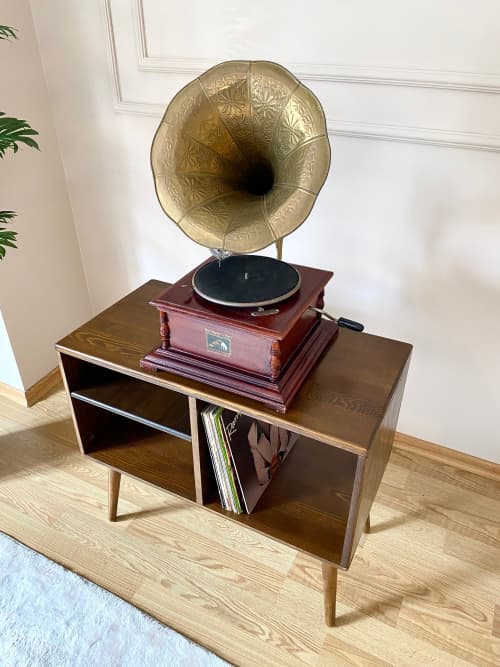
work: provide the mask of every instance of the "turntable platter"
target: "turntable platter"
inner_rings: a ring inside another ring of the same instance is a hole
[[[285,262],[268,257],[253,255],[233,255],[221,261],[214,260],[204,265],[194,273],[192,283],[194,291],[203,298],[216,304],[234,307],[253,307],[270,305],[281,302],[296,293],[300,287],[301,278],[297,270]]]

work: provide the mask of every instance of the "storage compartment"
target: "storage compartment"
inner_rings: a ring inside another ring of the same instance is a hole
[[[190,441],[191,439],[188,398],[184,395],[100,366],[62,355],[63,363],[68,381],[71,397],[136,421],[148,426]]]
[[[295,444],[251,513],[238,514],[225,511],[222,507],[215,482],[210,484],[210,492],[206,506],[232,520],[236,521],[305,552],[312,554],[331,562],[340,562],[343,550],[358,458],[355,454],[309,438],[301,436]],[[212,467],[204,427],[200,424],[199,431],[200,451],[204,453],[205,465]],[[200,402],[198,410],[204,409],[206,403]],[[213,471],[205,477],[213,480]]]
[[[127,474],[188,499],[195,500],[195,488],[188,399],[185,395],[62,353],[61,359],[74,413],[80,445],[84,454],[120,472]]]
[[[191,500],[195,500],[195,491],[192,449],[190,443],[157,429],[89,404],[75,402],[74,407],[77,420],[84,427],[79,430],[84,452],[90,457],[119,471]]]

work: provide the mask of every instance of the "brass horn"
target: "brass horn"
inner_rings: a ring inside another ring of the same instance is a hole
[[[265,61],[228,61],[215,66],[184,87],[171,101],[156,132],[151,149],[151,161],[157,195],[164,212],[194,241],[206,247],[237,253],[251,253],[276,242],[280,255],[281,239],[299,227],[309,214],[328,173],[330,164],[330,148],[323,109],[314,94],[281,65]]]

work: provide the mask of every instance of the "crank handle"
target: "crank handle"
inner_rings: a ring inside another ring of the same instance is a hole
[[[337,319],[330,314],[325,311],[315,307],[309,305],[309,309],[314,311],[325,317],[330,320],[337,322],[338,326],[349,329],[354,331],[361,332],[364,330],[364,325],[361,323],[347,318],[341,317]]]

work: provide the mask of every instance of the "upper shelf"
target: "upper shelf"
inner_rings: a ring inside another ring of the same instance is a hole
[[[124,375],[106,373],[106,382],[97,382],[91,386],[71,391],[72,398],[78,399],[159,430],[191,442],[188,400],[185,395],[170,391],[152,384]]]

